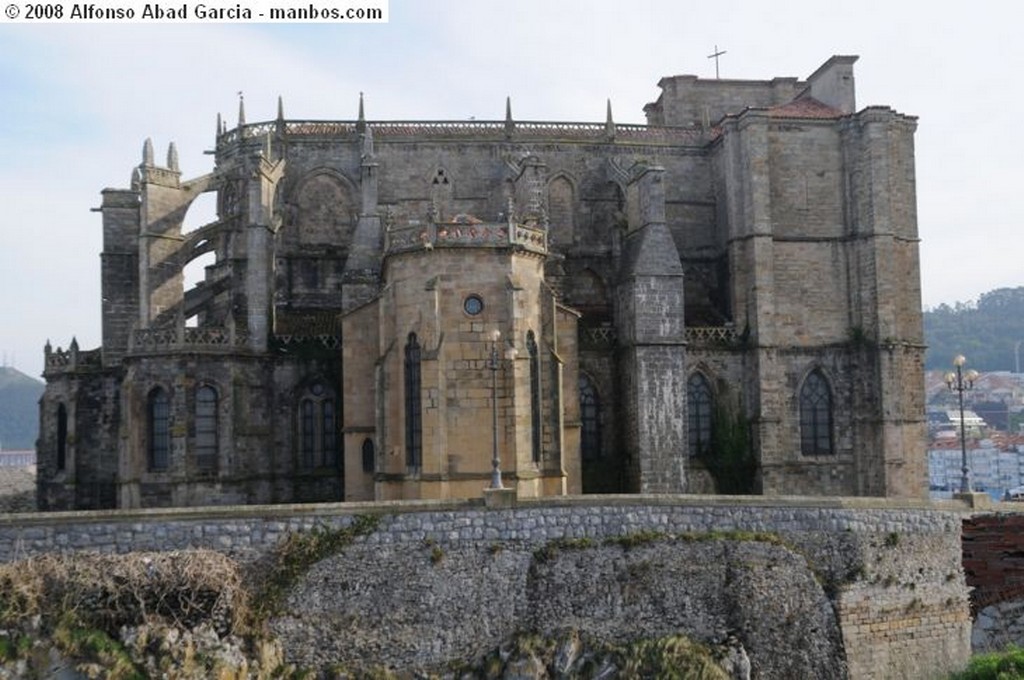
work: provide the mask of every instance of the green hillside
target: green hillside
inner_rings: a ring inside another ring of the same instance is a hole
[[[963,354],[968,358],[969,367],[981,371],[1016,371],[1015,348],[1020,341],[1021,366],[1024,370],[1024,287],[998,289],[982,294],[976,303],[957,303],[953,306],[943,304],[924,313],[924,334],[928,348],[926,356],[926,369],[949,370],[953,356]]]
[[[0,445],[4,450],[25,449],[34,449],[38,431],[38,401],[44,391],[44,384],[10,367],[0,367]]]

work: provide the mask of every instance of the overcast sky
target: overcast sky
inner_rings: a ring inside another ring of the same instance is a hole
[[[861,55],[855,67],[857,106],[884,105],[920,118],[916,137],[919,222],[925,306],[971,300],[991,288],[1023,285],[1014,227],[1019,228],[1020,164],[1024,151],[1019,118],[1024,43],[1009,3],[893,2],[823,3],[818,0],[695,2],[687,0],[576,1],[560,0],[390,0],[390,23],[337,25],[0,25],[0,216],[0,347],[6,364],[38,377],[45,340],[66,348],[74,335],[84,350],[100,345],[99,253],[101,249],[100,191],[105,187],[127,188],[146,137],[152,138],[161,162],[170,141],[176,141],[185,178],[208,173],[217,112],[234,126],[238,91],[244,92],[248,122],[274,118],[278,94],[283,97],[286,117],[301,119],[353,119],[363,90],[369,119],[501,119],[507,95],[519,120],[603,121],[606,98],[611,98],[617,122],[644,122],[642,106],[658,97],[658,78],[679,73],[714,78],[713,47],[727,50],[721,61],[721,78],[762,79],[780,76],[805,78],[834,53]]]

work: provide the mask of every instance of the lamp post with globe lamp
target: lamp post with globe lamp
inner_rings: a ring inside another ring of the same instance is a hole
[[[949,389],[958,393],[958,398],[960,425],[960,438],[962,458],[962,470],[960,490],[961,494],[973,494],[970,477],[970,471],[967,460],[965,420],[964,413],[964,392],[972,389],[979,376],[978,372],[972,369],[964,372],[963,367],[967,361],[963,354],[956,356],[953,361],[955,372],[951,371],[945,374],[945,381]]]
[[[492,405],[492,473],[490,489],[495,490],[503,489],[498,446],[498,416],[497,393],[497,373],[501,365],[499,350],[501,331],[496,329],[491,332],[491,346],[488,366],[492,373],[491,397]],[[518,352],[515,347],[511,346],[504,352],[504,358],[511,361],[516,359]]]

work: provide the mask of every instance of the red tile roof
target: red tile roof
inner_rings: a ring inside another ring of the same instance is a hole
[[[783,105],[774,107],[768,109],[769,116],[779,118],[837,119],[845,115],[842,111],[827,105],[810,96],[799,98]]]

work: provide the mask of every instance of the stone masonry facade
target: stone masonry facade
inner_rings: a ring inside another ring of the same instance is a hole
[[[504,121],[380,122],[366,117],[361,99],[355,121],[308,121],[285,118],[248,123],[243,106],[232,130],[217,118],[213,169],[200,177],[183,177],[173,143],[160,164],[148,139],[128,187],[102,191],[102,345],[94,349],[47,347],[37,468],[40,509],[87,509],[476,497],[493,480],[495,458],[505,486],[522,498],[581,493],[706,493],[722,486],[722,470],[749,453],[753,471],[742,490],[770,495],[921,497],[925,493],[921,318],[912,118],[880,105],[856,110],[852,57],[836,56],[807,77],[752,81],[665,77],[643,125],[616,124],[609,104],[603,123],[517,121],[508,102]],[[216,219],[194,228],[186,218],[198,196],[216,196]],[[187,290],[183,270],[194,261],[208,262],[202,281]]]

